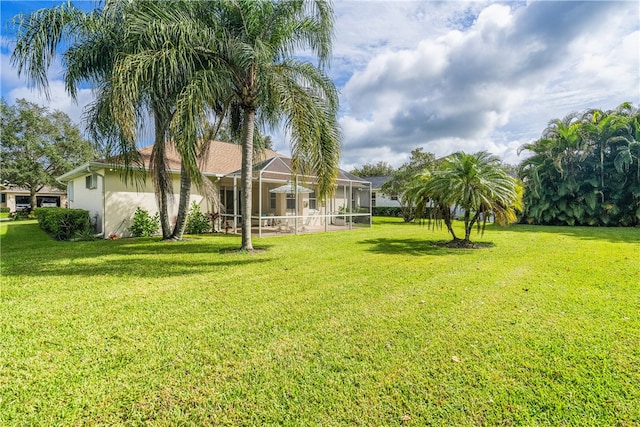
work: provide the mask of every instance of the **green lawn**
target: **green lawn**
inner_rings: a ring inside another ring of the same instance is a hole
[[[253,255],[231,251],[241,245],[238,237],[224,234],[204,236],[177,243],[159,243],[157,238],[68,243],[51,241],[33,222],[1,223],[0,425],[301,425],[416,425],[475,425],[630,426],[640,424],[640,229],[512,226],[504,229],[490,227],[481,239],[485,247],[477,250],[444,249],[435,243],[448,238],[445,232],[389,219],[376,219],[373,228],[348,232],[255,239],[254,245],[267,251]]]

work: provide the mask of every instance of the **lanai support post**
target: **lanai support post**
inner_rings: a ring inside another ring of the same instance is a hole
[[[238,201],[238,195],[237,180],[237,176],[235,175],[234,174],[233,183],[234,198],[233,203],[233,218],[234,234],[238,233],[237,232],[237,223]]]
[[[258,203],[259,207],[258,212],[258,228],[259,234],[258,232],[259,237],[262,237],[262,171],[260,171],[259,174],[259,198]]]

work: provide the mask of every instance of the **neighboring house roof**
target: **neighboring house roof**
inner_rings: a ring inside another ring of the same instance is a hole
[[[362,179],[371,183],[371,186],[372,190],[377,190],[381,189],[382,185],[388,181],[392,177],[390,176],[376,176],[374,177],[370,177],[362,178]]]
[[[30,187],[24,187],[11,184],[5,184],[0,186],[0,190],[4,193],[30,194]],[[66,191],[52,186],[45,185],[36,193],[41,194],[66,194]]]

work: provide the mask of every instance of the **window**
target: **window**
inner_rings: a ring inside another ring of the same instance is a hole
[[[270,209],[275,210],[276,208],[276,198],[277,194],[275,193],[270,193],[270,203],[269,205]]]
[[[317,208],[317,201],[315,192],[311,192],[310,194],[309,192],[309,209],[311,209],[316,210]]]
[[[86,176],[85,180],[85,184],[87,189],[96,189],[97,187],[97,175],[95,174],[90,175]]]
[[[376,205],[376,192],[372,192],[371,194],[372,202],[372,207],[375,207]]]
[[[70,202],[74,201],[74,185],[73,181],[69,181],[67,184],[67,197]]]
[[[286,196],[286,209],[296,210],[295,209],[295,204],[296,200],[295,199],[295,195],[292,193],[287,193]]]
[[[390,195],[390,199],[396,201],[398,200],[398,196],[396,196],[392,195],[391,197]]]
[[[6,193],[1,193],[0,198],[0,203],[6,203]]]

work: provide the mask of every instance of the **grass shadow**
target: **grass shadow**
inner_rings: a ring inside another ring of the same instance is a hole
[[[405,239],[384,238],[368,239],[357,243],[370,246],[365,251],[393,255],[411,255],[415,256],[434,255],[460,255],[472,253],[475,249],[463,248],[453,248],[446,246],[450,241],[437,240],[439,241],[420,239]],[[491,242],[476,243],[477,248],[493,247],[495,245]]]
[[[69,242],[56,241],[41,230],[35,222],[10,225],[2,236],[2,275],[31,276],[92,276],[107,275],[142,278],[165,277],[193,274],[233,266],[267,262],[271,258],[263,256],[271,246],[263,244],[257,247],[263,255],[231,253],[240,247],[240,237],[214,234],[205,236],[189,236],[185,241],[163,242],[158,238],[132,238],[113,240],[104,240]]]

